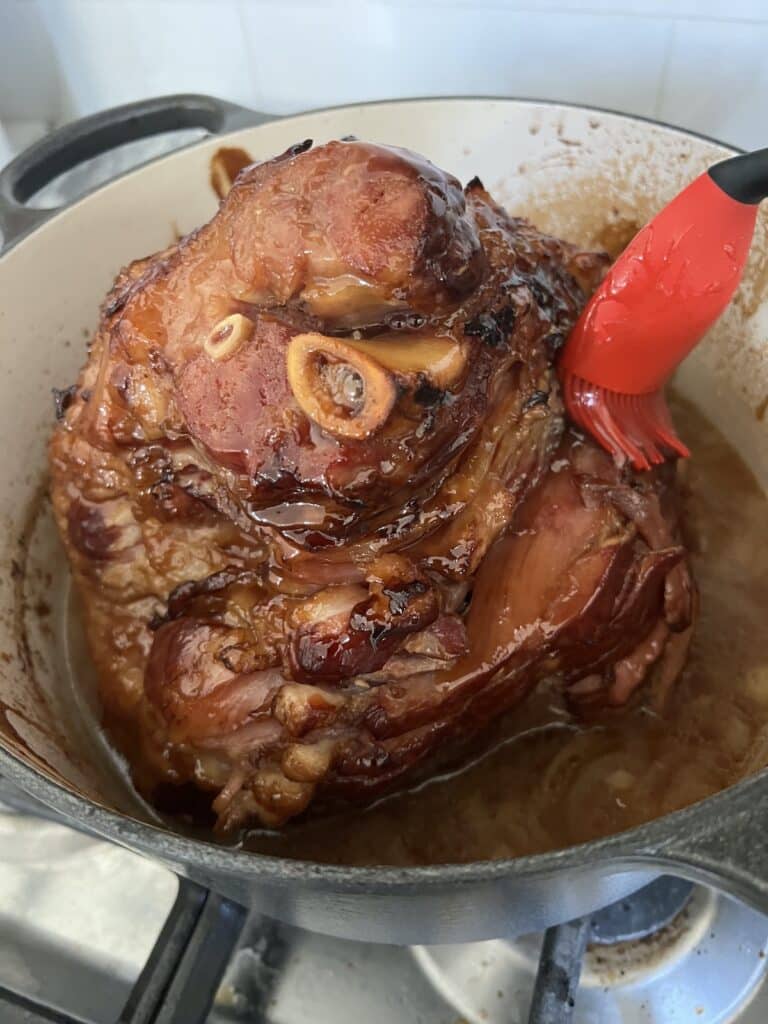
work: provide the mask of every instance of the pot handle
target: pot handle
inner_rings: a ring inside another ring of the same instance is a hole
[[[162,133],[187,128],[202,128],[213,134],[221,134],[273,120],[273,116],[248,109],[214,97],[194,94],[180,94],[142,100],[105,110],[63,126],[24,150],[0,172],[0,231],[5,249],[59,211],[55,209],[36,209],[25,205],[30,197],[59,175],[83,162],[127,143]]]
[[[763,913],[768,914],[768,771],[764,770],[749,780],[706,800],[707,812],[703,813],[704,805],[691,807],[688,812],[690,820],[682,824],[671,837],[658,845],[652,859],[654,866],[662,866],[665,871],[711,885],[744,902]]]

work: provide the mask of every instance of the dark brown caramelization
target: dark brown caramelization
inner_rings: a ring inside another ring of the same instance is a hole
[[[667,687],[677,678],[688,646],[694,597],[678,529],[674,467],[635,477],[566,425],[552,363],[587,296],[605,268],[605,257],[580,252],[500,210],[477,180],[466,186],[408,151],[353,142],[305,145],[242,172],[211,222],[178,244],[123,271],[107,299],[89,358],[51,443],[54,507],[80,592],[109,727],[131,763],[137,786],[150,797],[181,804],[193,788],[207,793],[220,829],[282,824],[308,808],[370,800],[457,760],[494,720],[544,679],[565,689],[572,704],[586,709],[624,704],[652,671]]]

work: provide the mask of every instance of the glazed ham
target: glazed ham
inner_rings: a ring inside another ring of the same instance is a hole
[[[309,142],[241,172],[212,221],[167,250],[125,269],[107,297],[85,367],[51,441],[52,500],[80,594],[108,726],[131,763],[137,787],[151,799],[184,807],[194,791],[223,831],[282,824],[298,815],[344,802],[363,802],[413,782],[477,749],[489,724],[545,679],[564,688],[580,714],[625,703],[651,675],[667,688],[681,669],[690,632],[694,595],[678,530],[675,467],[635,477],[566,423],[553,367],[556,357],[586,298],[606,268],[606,257],[582,252],[503,212],[476,179],[467,186],[408,151],[350,141],[311,148]]]

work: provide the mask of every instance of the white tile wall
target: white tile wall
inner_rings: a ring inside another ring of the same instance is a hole
[[[722,0],[532,0],[517,2],[506,0],[490,0],[482,5],[533,11],[576,12],[603,14],[630,14],[646,17],[661,17],[670,18],[683,17],[695,19],[702,18],[721,20],[768,20],[768,10],[763,0],[731,0],[727,3]],[[420,5],[436,8],[453,7],[475,8],[475,0],[421,0]]]
[[[563,98],[663,118],[747,147],[768,144],[768,0],[356,0],[32,0],[0,0],[0,120],[54,122],[148,95],[187,90],[213,93],[272,112],[286,112],[349,101],[399,96],[477,93]]]
[[[67,84],[72,113],[80,114],[145,96],[184,91],[208,91],[246,103],[254,95],[250,73],[251,57],[245,46],[239,8],[235,0],[213,0],[209,2],[158,2],[154,0],[32,0],[40,11],[43,23],[53,42],[60,73]]]
[[[689,21],[674,21],[659,117],[748,148],[768,145],[768,23]]]
[[[250,51],[259,55],[254,67],[258,97],[267,110],[286,112],[327,103],[342,103],[359,99],[414,95],[495,94],[562,99],[613,106],[639,113],[654,109],[671,25],[664,20],[570,12],[556,14],[516,9],[512,5],[398,4],[381,2],[360,5],[358,19],[350,21],[350,3],[319,4],[286,2],[265,18],[262,4],[244,4],[242,10]],[[632,61],[632,72],[627,74],[627,60]]]
[[[50,37],[43,24],[41,13],[36,3],[28,0],[0,0],[0,118],[11,117],[18,119],[40,118],[53,120],[61,115],[60,97],[63,81],[58,72],[56,55]]]

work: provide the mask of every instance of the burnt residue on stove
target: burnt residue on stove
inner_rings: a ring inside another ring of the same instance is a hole
[[[665,926],[640,938],[609,944],[588,943],[585,965],[598,984],[606,987],[629,982],[634,975],[648,974],[661,967],[675,948],[688,943],[697,921],[702,895],[695,893],[690,902]]]

